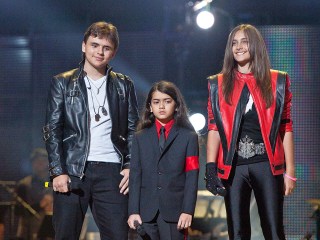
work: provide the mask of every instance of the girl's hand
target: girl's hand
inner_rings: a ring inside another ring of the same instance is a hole
[[[285,196],[291,195],[293,192],[296,185],[296,181],[295,181],[290,178],[285,175],[287,174],[284,174],[284,192]]]
[[[132,229],[136,229],[135,225],[134,224],[135,220],[136,221],[140,224],[142,224],[142,222],[141,218],[139,214],[133,214],[131,215],[130,215],[127,222],[130,228]]]
[[[182,213],[179,218],[178,224],[177,225],[177,229],[179,230],[186,229],[191,226],[192,219],[192,215],[184,213]]]

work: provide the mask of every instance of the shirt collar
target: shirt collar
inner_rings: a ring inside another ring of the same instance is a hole
[[[166,138],[167,138],[171,129],[175,122],[174,118],[173,120],[172,118],[167,124],[163,125],[159,122],[156,118],[155,122],[158,138],[160,135],[160,130],[162,126],[164,126],[165,130],[165,132]]]
[[[254,80],[254,74],[251,72],[247,73],[243,73],[239,72],[236,68],[235,70],[235,76],[237,80],[242,80],[247,81]]]

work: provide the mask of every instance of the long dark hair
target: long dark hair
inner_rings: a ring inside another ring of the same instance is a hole
[[[165,94],[169,95],[175,102],[176,106],[175,107],[176,110],[174,114],[175,123],[179,126],[194,130],[192,125],[189,120],[188,115],[187,107],[185,103],[184,99],[180,91],[176,86],[176,85],[171,82],[165,81],[160,81],[155,83],[154,83],[152,87],[149,92],[144,105],[144,109],[142,111],[141,117],[138,123],[137,130],[142,130],[142,129],[151,127],[155,121],[155,117],[150,108],[151,104],[152,97],[154,92],[158,91]]]
[[[254,26],[247,24],[243,24],[234,28],[229,35],[226,47],[222,72],[223,76],[223,80],[222,89],[224,97],[227,103],[231,104],[231,98],[234,87],[235,75],[234,71],[237,67],[237,63],[233,56],[232,48],[232,44],[234,37],[237,32],[242,30],[248,39],[249,41],[249,47],[251,72],[252,72],[256,80],[258,88],[262,95],[267,107],[270,107],[273,101],[273,97],[272,90],[270,69],[271,67],[269,58],[265,43],[260,33]]]

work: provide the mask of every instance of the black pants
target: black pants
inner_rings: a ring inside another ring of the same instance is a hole
[[[251,236],[250,217],[250,197],[253,190],[256,200],[263,234],[266,240],[285,240],[283,221],[284,182],[283,175],[274,176],[271,171],[269,162],[261,162],[245,165],[240,165],[235,167],[229,180],[223,182],[227,190],[227,194],[225,198],[225,202],[227,215],[228,231],[230,240],[250,240]]]
[[[179,230],[177,228],[177,222],[166,222],[162,217],[161,213],[158,210],[158,212],[154,219],[150,222],[143,222],[143,224],[145,231],[149,238],[147,239],[156,240],[183,240],[187,239],[187,234],[188,230],[187,229]],[[144,238],[139,237],[138,240],[142,239]]]
[[[86,165],[85,176],[81,181],[79,178],[71,177],[72,182],[79,182],[80,190],[75,190],[66,194],[58,193],[54,193],[53,223],[56,235],[54,239],[59,240],[65,239],[68,240],[78,240],[81,232],[83,222],[88,206],[90,206],[95,221],[99,229],[101,240],[128,240],[128,228],[127,221],[128,215],[127,211],[128,205],[128,199],[126,195],[120,194],[119,184],[122,178],[120,174],[120,164],[112,163],[101,163],[93,162]]]

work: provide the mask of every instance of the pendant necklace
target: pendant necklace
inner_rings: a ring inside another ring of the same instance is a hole
[[[90,88],[91,86],[91,82],[92,84],[97,90],[97,96],[99,93],[101,88],[104,84],[106,81],[107,76],[105,76],[103,81],[99,87],[98,87],[94,84],[92,79],[87,76],[88,79],[90,83]]]
[[[89,84],[88,90],[89,88],[91,97],[92,100],[93,108],[95,115],[95,121],[99,121],[101,117],[99,113],[100,113],[100,109],[101,107],[101,111],[104,116],[107,116],[108,114],[108,113],[105,107],[104,107],[106,99],[107,93],[106,91],[104,98],[103,105],[100,104],[96,95],[92,90],[91,88],[91,84],[89,78],[87,79]],[[96,112],[93,96],[94,95],[97,102],[99,106],[98,107],[97,112]],[[103,84],[99,87],[100,88]]]

